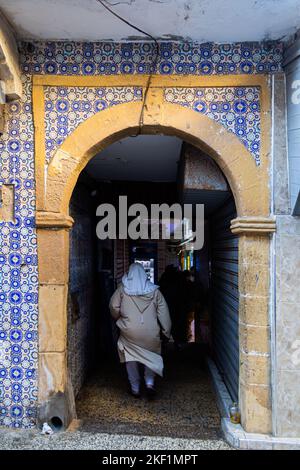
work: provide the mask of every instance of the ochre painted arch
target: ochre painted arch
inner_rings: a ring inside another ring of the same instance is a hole
[[[232,228],[235,233],[239,233],[239,318],[241,327],[239,332],[240,352],[240,388],[239,397],[243,428],[249,432],[270,433],[272,428],[271,418],[270,347],[270,331],[268,325],[270,300],[269,281],[270,249],[270,233],[274,231],[275,222],[269,218],[269,126],[263,126],[261,164],[258,168],[253,158],[236,136],[208,117],[189,109],[164,101],[162,87],[149,88],[143,114],[143,125],[139,126],[142,108],[141,101],[117,105],[95,114],[77,127],[66,139],[54,155],[44,176],[44,153],[41,146],[36,145],[37,219],[37,232],[39,275],[39,405],[41,410],[48,410],[49,403],[56,394],[67,397],[65,408],[65,426],[74,416],[74,399],[68,377],[67,352],[67,300],[69,273],[69,229],[73,222],[68,216],[70,198],[79,175],[90,159],[100,150],[121,138],[140,132],[150,134],[158,133],[177,136],[207,152],[221,168],[228,180],[235,198],[238,216]],[[35,119],[37,131],[43,127],[43,105],[36,107]],[[36,86],[35,94],[42,96],[42,86]],[[268,111],[261,112],[264,123]],[[40,414],[43,423],[46,416]]]
[[[152,92],[152,96],[147,101],[143,114],[143,124],[140,132],[146,134],[157,134],[174,135],[205,151],[215,160],[226,176],[234,196],[236,204],[238,216],[269,216],[268,164],[266,156],[262,155],[262,164],[258,168],[250,153],[236,136],[227,130],[223,126],[204,115],[187,108],[165,102],[159,93]],[[92,116],[82,123],[69,135],[56,152],[49,164],[43,200],[40,209],[49,212],[61,213],[67,216],[69,204],[73,189],[80,173],[92,157],[102,149],[123,137],[134,135],[139,131],[139,124],[141,112],[141,102],[130,102],[111,107]]]

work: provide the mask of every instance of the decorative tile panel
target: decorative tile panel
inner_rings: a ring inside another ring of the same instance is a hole
[[[155,52],[153,43],[87,43],[65,42],[37,42],[32,44],[20,43],[21,65],[23,71],[24,95],[21,101],[7,105],[5,130],[0,139],[0,184],[13,184],[15,199],[15,222],[0,222],[0,425],[16,427],[31,427],[35,425],[37,397],[38,337],[38,275],[35,225],[34,140],[33,130],[31,74],[87,76],[126,74],[145,74],[151,72],[163,75],[210,75],[275,73],[281,71],[282,45],[273,42],[260,44],[252,43],[222,45],[161,42],[157,63],[154,70]],[[259,88],[226,88],[168,89],[165,96],[167,101],[190,107],[219,122],[238,136],[259,164],[259,119]],[[52,87],[45,87],[46,101],[45,113],[47,158],[48,162],[55,150],[72,131],[85,119],[109,106],[141,99],[141,90],[137,88],[90,88]]]
[[[186,42],[181,43],[171,42],[160,42],[159,53],[156,62],[156,53],[153,43],[149,42],[128,43],[117,43],[109,42],[105,43],[51,42],[38,42],[33,44],[20,43],[21,60],[24,73],[36,74],[65,75],[105,75],[128,74],[147,74],[151,72],[166,75],[177,74],[181,75],[250,74],[275,73],[281,71],[282,51],[282,44],[274,42],[256,43],[216,44],[212,43],[198,44]],[[155,62],[158,64],[153,68]]]
[[[260,165],[260,91],[259,87],[215,87],[213,88],[169,88],[164,91],[165,100],[169,102],[193,109],[197,112],[204,114],[210,118],[221,124],[228,130],[237,136],[253,156],[257,165]]]
[[[45,130],[46,140],[45,144],[46,152],[46,161],[48,163],[55,152],[69,134],[70,135],[78,125],[93,115],[109,107],[119,104],[142,99],[142,89],[137,87],[58,87],[48,86],[44,88],[45,98]]]
[[[0,184],[13,184],[15,191],[15,222],[0,222],[0,425],[6,425],[14,427],[30,427],[35,423],[37,392],[38,327],[38,310],[37,306],[38,284],[36,237],[34,226],[35,194],[34,173],[33,138],[33,126],[31,108],[31,76],[23,76],[24,95],[21,101],[13,103],[8,106],[9,119],[6,124],[6,129],[0,140]]]

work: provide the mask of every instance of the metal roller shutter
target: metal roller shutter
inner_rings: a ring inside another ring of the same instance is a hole
[[[238,315],[239,303],[238,280],[238,237],[231,233],[230,228],[230,221],[236,217],[236,208],[232,197],[210,218],[211,244],[211,281],[212,303],[212,342],[214,359],[219,369],[224,381],[233,400],[238,401],[239,365],[239,320]]]

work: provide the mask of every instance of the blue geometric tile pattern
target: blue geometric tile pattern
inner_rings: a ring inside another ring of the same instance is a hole
[[[0,425],[19,427],[31,427],[35,425],[37,398],[38,326],[38,282],[36,236],[34,223],[35,211],[34,150],[31,90],[31,74],[94,75],[141,74],[153,72],[165,75],[176,74],[210,75],[275,73],[281,71],[282,45],[273,42],[262,44],[232,44],[226,45],[161,42],[156,69],[151,68],[154,61],[154,47],[152,43],[105,43],[39,42],[32,45],[20,42],[21,66],[23,71],[24,93],[21,101],[7,105],[5,130],[0,139],[0,184],[13,184],[15,189],[15,220],[11,222],[0,222]],[[205,111],[232,131],[241,133],[240,137],[258,161],[259,129],[259,109],[253,109],[245,116],[242,105],[234,115],[234,119],[229,119],[228,110],[221,109],[226,102],[232,108],[235,99],[220,99],[218,90],[214,108]],[[198,111],[203,112],[201,105],[202,96],[193,91],[188,105]],[[57,123],[49,130],[49,141],[61,133],[64,139],[64,126]],[[246,100],[249,112],[252,103],[258,102],[257,91],[253,89],[255,97]],[[178,91],[172,102],[178,100],[183,106],[187,104]],[[68,127],[79,123],[81,118],[77,113],[73,123],[69,123]],[[105,103],[113,106],[113,101],[106,96]],[[137,88],[132,99],[140,99]],[[247,136],[248,130],[255,136],[251,141]],[[64,114],[60,111],[57,115],[57,120]],[[250,121],[238,120],[237,115]],[[206,104],[209,98],[206,91]],[[232,89],[233,95],[238,89]],[[250,142],[254,143],[253,149]]]
[[[205,115],[221,124],[228,130],[233,133],[238,137],[253,156],[257,165],[260,165],[260,91],[259,87],[216,87],[212,88],[170,88],[165,90],[164,95],[166,101],[190,108]]]
[[[0,141],[0,184],[13,184],[15,189],[15,222],[0,222],[0,271],[1,275],[0,284],[0,425],[6,425],[16,427],[30,427],[35,423],[37,393],[38,319],[37,297],[38,293],[38,283],[36,237],[34,225],[35,197],[33,143],[33,126],[31,108],[31,76],[23,77],[24,87],[24,95],[21,101],[10,104],[8,112],[10,117]]]
[[[62,143],[65,139],[79,124],[93,115],[109,107],[119,104],[142,99],[142,89],[137,87],[60,87],[48,86],[44,88],[45,104],[45,109],[46,161],[49,162],[55,151]]]
[[[281,71],[282,53],[282,45],[276,42],[258,43],[212,44],[214,43],[198,44],[190,43],[160,42],[159,55],[157,62],[156,70],[152,70],[156,53],[152,42],[125,43],[106,43],[50,42],[34,42],[33,50],[24,43],[20,43],[23,72],[31,74],[92,75],[139,74],[146,74],[150,72],[166,75],[177,74],[181,75],[248,74],[275,73]]]

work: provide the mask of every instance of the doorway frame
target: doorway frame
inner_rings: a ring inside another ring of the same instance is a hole
[[[79,174],[94,155],[117,140],[137,133],[173,135],[186,141],[209,154],[215,161],[226,176],[235,200],[238,217],[231,222],[231,231],[239,235],[239,338],[240,354],[239,399],[243,427],[247,432],[270,433],[272,429],[271,409],[270,302],[270,241],[275,228],[275,221],[270,212],[270,199],[271,111],[269,77],[260,75],[190,76],[133,75],[103,76],[61,76],[35,75],[33,79],[33,108],[35,136],[36,216],[39,281],[39,353],[38,396],[40,415],[50,414],[58,399],[63,410],[65,427],[76,415],[75,404],[67,366],[67,298],[69,274],[69,231],[73,223],[69,213],[69,202]],[[229,87],[259,86],[261,93],[261,165],[257,166],[252,156],[239,139],[220,124],[200,113],[165,100],[164,93],[165,88]],[[142,100],[119,104],[99,112],[77,126],[56,151],[46,167],[44,105],[44,86],[141,87],[146,101],[143,107]],[[143,121],[141,126],[140,120],[143,109]]]

